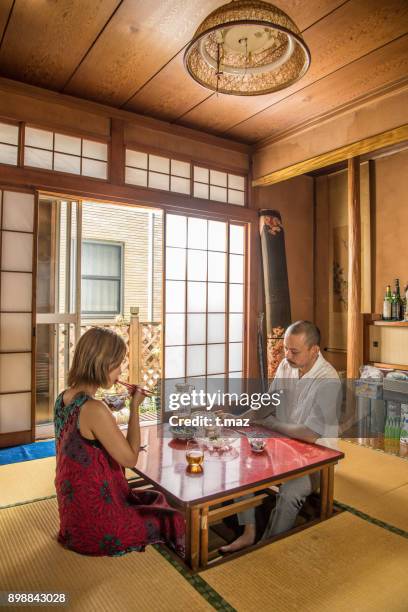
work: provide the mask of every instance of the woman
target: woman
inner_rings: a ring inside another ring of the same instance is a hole
[[[110,388],[119,378],[126,349],[123,339],[111,330],[104,328],[91,328],[78,341],[68,379],[69,388],[58,396],[55,406],[55,426],[57,457],[56,477],[55,482],[59,507],[60,523],[59,541],[68,548],[80,553],[92,555],[120,555],[134,550],[142,552],[147,544],[165,542],[181,553],[183,552],[185,527],[182,515],[169,507],[162,493],[150,490],[144,491],[131,490],[125,478],[123,468],[136,466],[140,448],[140,432],[138,408],[144,397],[137,386],[130,403],[130,416],[126,439],[119,429],[109,408],[101,401],[95,399],[94,395],[99,387]]]

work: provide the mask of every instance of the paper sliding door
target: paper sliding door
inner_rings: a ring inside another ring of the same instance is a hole
[[[1,273],[0,286],[0,447],[31,442],[34,438],[34,421],[33,396],[34,392],[33,357],[35,346],[33,310],[35,312],[34,295],[35,269],[36,263],[35,242],[37,211],[37,200],[34,192],[0,189],[0,228],[0,269]]]

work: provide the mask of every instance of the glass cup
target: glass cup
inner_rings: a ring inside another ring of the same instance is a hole
[[[188,440],[186,446],[186,451],[187,471],[191,473],[200,473],[204,470],[202,466],[204,459],[204,453],[202,445],[196,440]]]
[[[250,438],[249,441],[252,452],[253,451],[257,453],[260,453],[264,451],[266,445],[266,441],[262,438]]]

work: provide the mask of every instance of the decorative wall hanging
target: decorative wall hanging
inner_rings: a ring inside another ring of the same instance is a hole
[[[267,366],[268,380],[272,379],[283,356],[283,338],[286,328],[291,324],[291,312],[285,246],[284,232],[280,213],[275,210],[259,210],[264,285],[267,341]]]

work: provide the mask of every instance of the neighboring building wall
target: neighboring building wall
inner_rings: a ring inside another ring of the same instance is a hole
[[[126,319],[130,317],[130,306],[136,306],[140,308],[139,315],[141,320],[145,321],[149,320],[148,311],[148,287],[149,237],[148,232],[150,212],[141,209],[124,206],[87,202],[83,202],[83,219],[82,238],[104,241],[120,242],[124,244],[123,278],[124,288],[123,314]],[[155,213],[153,246],[154,250],[154,262],[153,303],[157,305],[153,310],[153,320],[160,321],[161,311],[161,290],[162,256],[161,250],[162,236],[162,218],[159,213]]]
[[[162,302],[163,260],[163,218],[161,213],[154,212],[153,215],[153,231],[154,235],[153,252],[153,321],[161,321],[162,317]]]
[[[162,244],[163,240],[162,221],[162,215],[159,211],[153,212],[135,207],[83,201],[82,218],[82,240],[87,239],[118,243],[123,243],[123,310],[121,314],[128,320],[130,316],[130,307],[138,305],[140,320],[146,321],[150,320],[148,309],[149,267],[149,248],[153,249],[153,268],[150,272],[152,276],[153,321],[161,321],[162,283]],[[63,301],[65,280],[65,251],[66,237],[65,206],[62,205],[61,235],[60,246],[61,250],[60,269],[60,305]],[[149,215],[154,215],[153,228],[153,240],[149,247]],[[92,318],[87,317],[87,322]],[[73,234],[76,230],[74,225]]]

